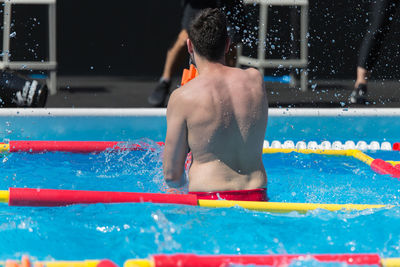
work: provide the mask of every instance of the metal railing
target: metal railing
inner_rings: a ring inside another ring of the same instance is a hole
[[[3,33],[3,40],[2,59],[0,62],[0,70],[10,69],[11,70],[44,70],[49,71],[49,78],[46,80],[51,94],[55,94],[57,90],[57,81],[56,70],[57,66],[56,55],[56,0],[0,0],[0,3],[3,3],[4,10]],[[42,61],[10,61],[10,34],[12,10],[12,4],[37,5],[37,4],[44,5],[48,5],[49,26],[48,24],[49,44],[48,61],[40,62]]]
[[[246,4],[260,5],[259,14],[258,41],[257,54],[257,58],[253,58],[242,55],[241,49],[238,49],[238,60],[237,62],[238,66],[245,65],[259,68],[262,74],[264,74],[264,68],[276,68],[280,67],[295,68],[301,68],[300,75],[300,86],[302,91],[306,91],[308,86],[308,75],[307,71],[308,59],[308,14],[308,0],[244,0],[245,5]],[[268,17],[268,10],[269,6],[301,6],[300,17],[300,59],[267,59],[265,58]]]

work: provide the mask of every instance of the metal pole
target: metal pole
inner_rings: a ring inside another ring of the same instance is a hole
[[[243,45],[240,41],[238,44],[237,42],[236,49],[236,67],[238,67],[238,68],[242,65],[239,63],[239,59],[242,55],[242,45]]]
[[[261,2],[260,4],[259,25],[259,35],[258,52],[259,68],[262,75],[264,75],[264,68],[263,64],[265,60],[266,39],[267,30],[268,16],[268,8],[266,4]]]
[[[291,44],[290,57],[292,59],[299,59],[300,57],[300,52],[299,54],[300,47],[299,43],[300,24],[298,10],[299,12],[298,6],[292,6],[294,7],[290,7],[290,28],[291,26],[290,33],[290,46]],[[299,76],[298,68],[297,67],[293,67],[291,68],[290,69],[290,86],[292,87],[296,87],[298,86]]]
[[[11,12],[11,3],[6,1],[4,3],[4,11],[3,36],[3,62],[4,66],[2,67],[7,67],[7,63],[9,62],[10,48],[10,32]]]
[[[308,64],[308,5],[304,5],[302,6],[301,7],[301,24],[300,29],[301,27],[300,39],[301,37],[300,44],[300,57],[302,61],[306,62],[304,67],[301,71],[301,90],[303,91],[307,91],[308,87],[308,70],[307,72]]]
[[[49,27],[49,61],[53,63],[54,62],[56,62],[56,2],[53,3],[48,5]],[[49,83],[50,94],[56,94],[57,90],[56,69],[54,69],[50,71],[50,85]]]

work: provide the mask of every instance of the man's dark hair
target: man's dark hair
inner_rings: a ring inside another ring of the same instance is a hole
[[[201,56],[205,58],[210,61],[217,61],[221,59],[224,55],[226,43],[228,37],[227,30],[227,23],[225,15],[217,8],[212,9],[208,8],[200,12],[192,22],[189,28],[188,32],[189,38],[193,44],[195,51]]]

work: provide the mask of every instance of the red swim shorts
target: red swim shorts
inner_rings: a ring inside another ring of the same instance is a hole
[[[261,189],[241,190],[224,191],[206,192],[189,192],[189,194],[194,194],[199,198],[197,199],[219,200],[223,199],[224,200],[250,201],[268,201],[267,192],[266,188],[259,188]]]

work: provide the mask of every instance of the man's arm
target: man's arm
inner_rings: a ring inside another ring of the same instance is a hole
[[[184,106],[179,90],[176,90],[171,94],[168,105],[167,112],[167,130],[164,153],[163,166],[164,178],[168,186],[174,188],[183,186],[186,182],[184,175],[184,168],[186,157],[188,152],[187,129]]]

